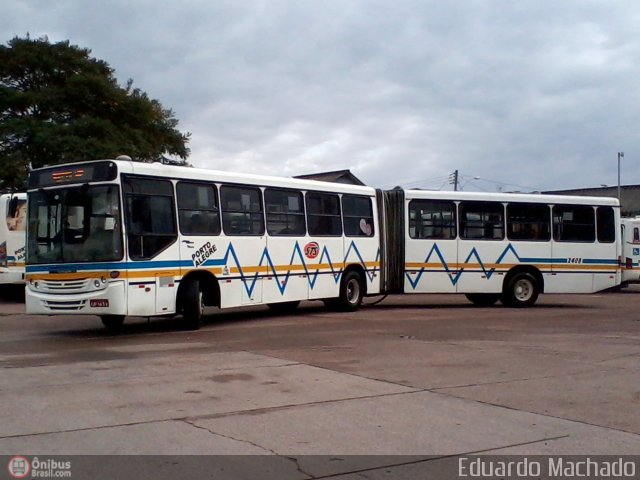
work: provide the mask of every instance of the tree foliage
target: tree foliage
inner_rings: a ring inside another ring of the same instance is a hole
[[[172,112],[134,86],[131,79],[123,88],[116,81],[113,70],[106,62],[90,57],[91,51],[66,42],[50,43],[47,38],[33,39],[15,37],[0,48],[0,190],[23,187],[28,169],[62,163],[114,157],[125,154],[138,161],[156,161],[166,154],[175,155],[184,161],[190,152],[186,146],[190,136],[177,131],[178,121]]]

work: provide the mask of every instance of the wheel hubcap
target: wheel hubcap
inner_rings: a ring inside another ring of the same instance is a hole
[[[353,279],[348,282],[347,287],[347,299],[349,303],[353,304],[357,303],[359,298],[360,292],[360,286],[358,280]]]
[[[532,297],[533,293],[533,287],[530,281],[522,279],[517,281],[514,287],[514,295],[518,301],[528,301]]]

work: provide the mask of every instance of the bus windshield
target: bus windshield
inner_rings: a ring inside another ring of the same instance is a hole
[[[29,217],[27,262],[33,264],[79,262],[93,261],[98,262],[121,260],[123,255],[119,192],[118,185],[84,185],[80,187],[62,188],[48,191],[40,190],[29,193]]]

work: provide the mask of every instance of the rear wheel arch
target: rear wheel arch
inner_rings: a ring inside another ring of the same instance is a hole
[[[355,272],[359,275],[361,280],[361,284],[364,290],[362,295],[363,297],[367,295],[367,276],[366,272],[364,268],[361,264],[348,264],[342,273],[343,278],[347,273],[351,272]]]
[[[528,265],[518,265],[509,270],[504,280],[503,285],[503,293],[509,284],[514,276],[519,273],[527,273],[534,277],[537,283],[538,288],[540,293],[544,293],[544,280],[543,276],[541,272],[537,267]]]

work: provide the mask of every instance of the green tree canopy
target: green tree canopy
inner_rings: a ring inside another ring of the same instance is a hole
[[[190,152],[186,145],[191,135],[177,131],[178,121],[171,110],[163,108],[159,101],[150,98],[129,80],[124,87],[119,86],[114,76],[114,71],[106,62],[90,57],[91,51],[66,42],[50,43],[47,38],[33,39],[16,37],[0,47],[0,190],[23,187],[29,167],[36,168],[46,165],[103,158],[113,158],[124,153],[137,161],[156,161],[166,154],[175,155],[184,161]]]

